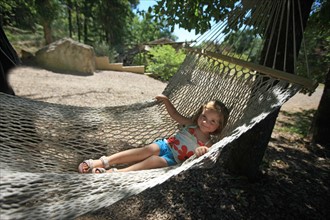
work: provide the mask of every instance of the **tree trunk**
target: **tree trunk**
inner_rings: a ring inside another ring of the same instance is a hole
[[[246,176],[251,180],[254,180],[258,177],[260,165],[272,133],[280,109],[278,109],[272,113],[233,143],[225,150],[225,155],[223,159],[224,165],[230,172]],[[266,40],[263,48],[261,64],[270,67],[292,73],[294,72],[294,55],[298,54],[302,37],[301,28],[298,22],[300,18],[295,16],[295,32],[291,29],[287,34],[286,27],[281,27],[280,22],[273,22],[272,28],[276,28],[275,34],[280,33],[279,38],[280,38],[279,42],[284,42],[277,47],[277,39],[271,37],[271,30],[268,30],[266,34]],[[314,0],[299,0],[300,2],[303,28],[305,27],[308,19],[312,4]],[[296,0],[294,9],[298,11],[298,1]],[[296,51],[294,52],[293,41],[296,41]],[[283,21],[286,21],[287,12],[285,12]],[[287,57],[285,51],[291,51]],[[268,56],[265,55],[267,50],[269,47]],[[299,16],[299,13],[294,13],[298,16]]]
[[[84,34],[84,43],[86,44],[90,44],[89,40],[88,39],[88,18],[87,14],[88,10],[88,5],[87,1],[84,1],[84,18],[83,22]]]
[[[73,8],[72,1],[70,0],[67,1],[68,5],[68,16],[69,32],[69,37],[72,38],[72,37],[73,33],[72,35],[73,30],[72,23],[72,6]]]
[[[315,144],[319,144],[328,148],[330,147],[330,113],[329,115],[330,109],[330,71],[329,69],[326,77],[324,90],[315,116],[314,119],[312,130],[312,143]]]
[[[48,21],[44,21],[46,22],[43,22],[42,27],[43,25],[44,37],[46,42],[44,43],[47,45],[52,43],[53,42],[52,39],[52,35],[51,26],[49,22]]]
[[[76,23],[77,27],[78,41],[81,42],[81,30],[80,26],[81,28],[80,19],[80,9],[78,5],[78,3],[76,3]]]

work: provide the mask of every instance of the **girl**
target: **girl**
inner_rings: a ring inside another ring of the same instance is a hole
[[[80,173],[100,173],[117,171],[122,172],[158,168],[180,164],[194,154],[199,157],[206,153],[211,145],[211,135],[215,135],[220,134],[227,122],[229,116],[229,112],[225,105],[218,100],[210,101],[203,105],[192,118],[188,118],[181,115],[176,109],[167,97],[163,95],[160,95],[155,97],[159,101],[163,102],[170,116],[179,124],[184,127],[175,134],[175,135],[167,139],[158,140],[151,144],[141,148],[132,149],[117,153],[110,156],[104,156],[97,160],[86,160],[79,165],[78,169]],[[128,163],[134,163],[133,165],[120,169],[109,169],[111,165],[118,164],[126,164]]]

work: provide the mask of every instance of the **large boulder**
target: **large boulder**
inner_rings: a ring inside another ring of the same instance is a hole
[[[75,41],[69,38],[64,38],[50,44],[36,52],[35,57],[37,64],[47,69],[55,71],[65,72],[69,72],[75,74],[93,75],[95,68],[95,55],[93,47]]]

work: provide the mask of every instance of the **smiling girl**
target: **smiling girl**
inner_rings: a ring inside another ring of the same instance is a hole
[[[220,134],[227,122],[229,115],[229,111],[223,103],[217,100],[209,101],[201,106],[195,115],[191,118],[185,117],[179,113],[167,97],[163,95],[160,95],[155,98],[164,104],[169,114],[182,128],[174,135],[168,138],[158,140],[144,147],[127,150],[108,156],[104,156],[97,160],[86,160],[79,165],[78,170],[81,173],[101,173],[118,171],[116,172],[123,172],[158,168],[180,164],[190,157],[195,154],[198,157],[204,155],[212,145],[211,136]],[[113,168],[109,169],[113,164],[126,164],[128,163],[134,163],[133,165],[120,169]]]

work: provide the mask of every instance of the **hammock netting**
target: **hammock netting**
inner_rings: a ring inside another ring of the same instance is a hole
[[[162,183],[173,176],[192,168],[210,167],[218,159],[221,149],[246,132],[276,109],[303,87],[300,83],[293,83],[278,77],[271,77],[260,71],[258,65],[249,66],[239,62],[230,62],[225,59],[220,59],[200,50],[189,50],[185,60],[176,74],[172,77],[163,93],[168,96],[181,114],[191,116],[206,100],[219,99],[230,108],[229,122],[220,137],[214,137],[215,143],[208,153],[198,158],[192,158],[181,165],[166,168],[123,173],[99,174],[78,174],[77,167],[83,160],[91,158],[95,159],[127,149],[146,145],[159,138],[167,137],[177,131],[177,125],[168,115],[164,106],[152,100],[131,105],[99,108],[81,107],[48,103],[4,94],[0,94],[0,150],[1,182],[0,187],[1,219],[64,219],[73,218],[94,210],[108,206],[126,197],[137,194],[149,188]]]

